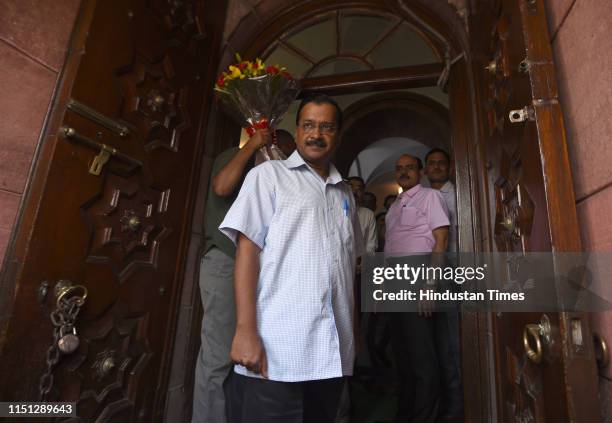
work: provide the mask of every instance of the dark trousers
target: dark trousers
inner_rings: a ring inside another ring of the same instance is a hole
[[[459,324],[459,314],[457,310],[450,310],[434,313],[435,319],[436,342],[441,371],[442,390],[441,395],[441,413],[452,416],[460,414],[463,409],[463,393],[461,379],[460,344],[459,337],[460,333]]]
[[[375,371],[380,372],[382,368],[389,365],[389,361],[386,356],[387,347],[390,341],[391,333],[389,323],[389,313],[378,312],[376,313],[369,313],[369,318],[368,331],[366,335],[366,341],[368,353],[373,367]]]
[[[440,374],[435,342],[434,318],[425,318],[413,312],[406,313],[390,313],[391,334],[392,344],[399,376],[398,411],[396,419],[397,423],[434,423],[437,417],[440,386]]]
[[[282,382],[246,377],[233,372],[226,384],[227,412],[229,423],[335,423],[339,401],[343,386],[344,378],[336,378],[302,382]]]

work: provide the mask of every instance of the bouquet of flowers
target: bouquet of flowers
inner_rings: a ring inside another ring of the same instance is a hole
[[[257,129],[268,128],[274,129],[298,94],[299,90],[299,84],[282,66],[267,66],[259,57],[254,61],[243,60],[237,55],[238,62],[229,66],[228,70],[220,74],[215,85],[216,97],[227,113],[243,126],[251,137]],[[285,159],[284,155],[273,141],[272,146],[259,150],[265,160],[274,159]]]

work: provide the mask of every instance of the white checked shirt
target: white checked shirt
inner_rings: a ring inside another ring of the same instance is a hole
[[[247,175],[238,196],[219,228],[225,234],[235,243],[239,231],[262,249],[260,256],[260,271],[256,294],[257,326],[266,352],[269,380],[292,382],[323,379],[351,375],[354,361],[353,316],[354,299],[353,288],[356,257],[362,253],[363,243],[354,201],[350,188],[345,184],[336,168],[332,164],[326,182],[305,163],[296,150],[286,161],[267,161],[253,169]],[[236,364],[235,371],[242,376],[261,377]]]

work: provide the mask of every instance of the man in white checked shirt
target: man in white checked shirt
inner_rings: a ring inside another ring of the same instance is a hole
[[[353,282],[356,259],[364,249],[352,192],[330,161],[337,147],[338,135],[342,122],[341,111],[335,101],[323,94],[303,100],[298,110],[296,137],[297,151],[285,161],[268,161],[250,171],[237,198],[219,228],[237,244],[235,279],[237,326],[230,357],[237,364],[227,386],[229,423],[322,423],[334,421],[344,376],[351,375],[354,360],[353,317],[354,304]]]

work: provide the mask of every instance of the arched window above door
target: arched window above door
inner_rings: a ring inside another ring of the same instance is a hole
[[[428,39],[415,27],[400,17],[389,14],[352,9],[344,9],[315,16],[277,38],[264,53],[263,57],[268,64],[279,64],[285,67],[296,76],[303,78],[343,74],[355,72],[443,62],[441,58]]]

